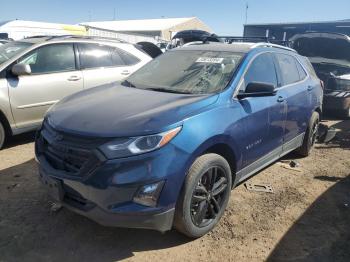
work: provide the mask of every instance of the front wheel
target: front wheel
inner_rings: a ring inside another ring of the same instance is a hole
[[[308,128],[307,129],[304,138],[302,146],[297,150],[298,154],[305,157],[309,156],[310,153],[316,141],[318,133],[318,129],[319,125],[320,117],[318,112],[313,112],[313,113],[310,119]]]
[[[232,183],[231,169],[227,161],[222,157],[216,154],[206,154],[196,159],[192,165],[186,178],[176,207],[174,224],[177,230],[191,238],[197,238],[204,235],[214,228],[222,216],[229,200]]]

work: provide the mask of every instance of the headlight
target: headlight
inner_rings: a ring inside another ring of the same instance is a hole
[[[169,143],[180,131],[182,127],[181,126],[171,130],[161,133],[153,135],[139,137],[129,138],[123,138],[114,140],[101,146],[101,150],[109,159],[125,157],[132,155],[140,154],[152,151],[162,147]]]

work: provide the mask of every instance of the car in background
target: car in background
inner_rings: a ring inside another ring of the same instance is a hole
[[[7,44],[5,43],[11,42],[9,40],[1,39],[0,40],[0,45]]]
[[[229,201],[231,189],[257,172],[293,150],[304,156],[308,156],[316,139],[322,104],[323,91],[319,80],[307,62],[307,58],[301,56],[290,48],[266,43],[208,43],[173,49],[156,58],[133,74],[120,84],[111,84],[83,91],[63,99],[49,110],[42,126],[37,134],[35,148],[41,181],[58,203],[103,225],[154,229],[165,232],[174,226],[182,233],[193,238],[201,237],[215,227],[222,216]]]
[[[350,119],[350,37],[346,35],[337,33],[306,33],[304,34],[298,34],[291,38],[292,47],[302,55],[308,57],[312,64],[318,76],[324,83],[325,88],[324,97],[324,111],[337,114]]]
[[[167,44],[166,50],[170,50],[177,47],[188,46],[188,45],[197,44],[205,42],[222,42],[222,39],[217,36],[216,34],[210,33],[206,31],[200,30],[182,30],[184,31],[177,32],[172,38],[171,42]]]
[[[42,37],[38,36],[8,43],[0,46],[0,148],[4,145],[5,139],[10,136],[37,129],[41,124],[44,115],[51,106],[66,96],[85,89],[117,81],[121,81],[147,63],[152,60],[151,56],[142,50],[140,46],[113,39],[96,38],[92,37],[62,36]]]

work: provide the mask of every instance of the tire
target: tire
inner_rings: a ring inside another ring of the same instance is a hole
[[[310,156],[309,155],[314,145],[317,138],[318,128],[320,117],[318,112],[313,112],[309,122],[309,125],[307,129],[304,137],[302,146],[297,150],[298,154],[304,157]]]
[[[0,150],[2,149],[5,143],[6,137],[6,132],[4,126],[0,120]]]
[[[176,206],[174,222],[175,228],[180,232],[191,238],[197,238],[203,236],[214,228],[222,216],[228,203],[232,186],[232,176],[230,167],[227,161],[219,155],[210,153],[203,155],[196,159],[190,168],[182,189]]]

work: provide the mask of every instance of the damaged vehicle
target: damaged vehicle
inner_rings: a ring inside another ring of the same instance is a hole
[[[200,44],[204,42],[222,42],[222,38],[221,40],[216,34],[210,33],[206,31],[200,30],[182,30],[184,31],[177,32],[174,36],[169,44],[167,45],[166,50],[169,50],[178,47],[185,46],[193,44]]]
[[[290,48],[266,43],[208,43],[173,49],[156,58],[137,71],[120,84],[110,84],[83,91],[63,99],[49,110],[37,135],[35,145],[36,158],[39,165],[39,176],[51,196],[65,207],[106,226],[112,226],[153,229],[164,232],[175,228],[189,237],[196,238],[208,233],[220,220],[228,203],[232,189],[262,169],[295,149],[301,156],[308,156],[316,139],[322,104],[323,91],[319,80],[307,63],[307,59]]]
[[[312,64],[318,76],[324,83],[325,90],[324,93],[324,111],[337,114],[350,119],[350,38],[349,36],[337,33],[306,33],[304,34],[299,34],[290,39],[292,43],[292,47],[302,55],[308,57]]]

